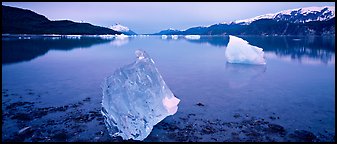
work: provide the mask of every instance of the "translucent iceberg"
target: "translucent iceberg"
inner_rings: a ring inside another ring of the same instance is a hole
[[[120,136],[125,140],[129,139],[140,140],[144,140],[151,132],[154,126],[166,117],[176,113],[178,108],[179,99],[175,97],[164,81],[158,70],[155,66],[154,62],[145,51],[137,50],[136,52],[137,59],[134,63],[124,66],[113,73],[113,75],[106,78],[102,86],[103,92],[102,109],[102,113],[105,118],[105,124],[111,136]]]
[[[226,49],[225,56],[228,62],[231,63],[235,63],[254,64],[266,64],[264,57],[264,54],[263,49],[255,46],[250,45],[248,42],[240,38],[230,35],[229,38],[229,42]]]
[[[188,39],[192,40],[196,40],[200,39],[201,36],[199,35],[186,35],[185,38]]]

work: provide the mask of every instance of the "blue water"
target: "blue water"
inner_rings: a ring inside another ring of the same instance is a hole
[[[91,102],[85,105],[87,109],[100,108],[102,92],[100,86],[104,78],[112,74],[114,70],[124,65],[132,63],[136,58],[134,53],[136,49],[145,50],[152,58],[167,84],[172,91],[180,100],[178,111],[172,118],[192,113],[202,115],[202,119],[220,119],[226,121],[235,121],[233,114],[238,113],[267,118],[274,115],[280,118],[272,121],[291,131],[298,129],[311,131],[315,134],[328,132],[335,134],[335,37],[304,37],[282,36],[239,36],[253,45],[264,49],[266,61],[266,66],[256,65],[232,64],[226,63],[225,52],[228,41],[228,36],[218,36],[212,37],[204,36],[199,40],[187,40],[180,36],[178,40],[168,39],[163,39],[159,36],[150,36],[148,37],[133,37],[122,40],[104,40],[97,38],[70,39],[64,38],[32,37],[28,39],[13,37],[2,37],[2,89],[21,96],[21,98],[10,96],[6,97],[2,96],[3,110],[8,104],[20,101],[36,102],[35,107],[60,106],[78,102],[88,97],[92,98]],[[23,126],[18,126],[11,120],[4,119],[2,127],[3,138],[8,138],[3,134],[20,130]],[[89,138],[91,133],[86,133],[77,139]],[[194,105],[201,103],[205,105],[202,110]],[[27,95],[29,90],[33,91],[35,95]],[[36,122],[27,122],[26,125],[38,124]],[[96,127],[88,125],[86,129],[90,129]]]

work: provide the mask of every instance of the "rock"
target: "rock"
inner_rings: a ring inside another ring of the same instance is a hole
[[[241,117],[241,115],[237,113],[236,114],[235,113],[233,117],[235,118],[237,118]]]
[[[204,106],[204,104],[203,104],[199,102],[200,103],[195,104],[198,106]]]
[[[313,142],[316,138],[316,136],[311,132],[304,130],[296,130],[293,135],[294,136],[297,138],[298,138],[304,141]]]
[[[272,132],[280,133],[284,133],[285,131],[285,130],[282,126],[275,124],[268,124],[269,130]]]

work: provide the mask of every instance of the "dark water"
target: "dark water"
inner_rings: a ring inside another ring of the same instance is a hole
[[[264,49],[267,65],[255,65],[233,64],[226,63],[225,50],[229,40],[228,36],[202,36],[200,40],[188,40],[181,36],[177,40],[171,39],[162,40],[160,36],[140,36],[119,40],[83,37],[79,38],[52,37],[40,36],[27,37],[2,36],[2,141],[120,141],[121,139],[110,138],[105,127],[102,117],[100,113],[102,92],[100,86],[104,78],[112,74],[114,70],[135,60],[135,49],[144,49],[152,58],[167,84],[175,95],[181,100],[177,113],[167,118],[156,126],[150,136],[144,141],[335,141],[335,37],[251,36],[239,36],[253,45]]]

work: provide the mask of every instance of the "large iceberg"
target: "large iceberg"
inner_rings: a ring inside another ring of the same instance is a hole
[[[248,42],[240,38],[230,35],[229,38],[229,42],[227,46],[225,54],[226,58],[229,63],[235,63],[254,64],[266,64],[264,57],[264,54],[263,49],[249,44]]]
[[[102,113],[105,118],[105,124],[107,127],[109,134],[114,137],[116,136],[120,136],[125,140],[131,139],[138,140],[144,140],[150,133],[155,125],[168,116],[175,114],[178,108],[177,106],[180,101],[179,99],[175,97],[164,81],[158,70],[155,66],[154,62],[145,51],[137,50],[136,52],[137,60],[133,63],[116,70],[113,75],[106,78],[102,86],[103,92],[102,109]]]

